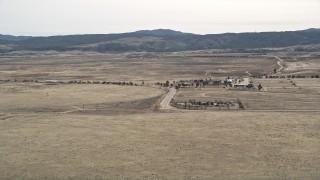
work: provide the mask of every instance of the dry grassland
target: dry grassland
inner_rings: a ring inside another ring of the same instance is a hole
[[[63,115],[53,114],[44,114],[18,118],[8,121],[0,121],[0,160],[1,158],[0,173],[3,179],[214,179],[318,179],[320,175],[319,171],[320,163],[318,156],[319,148],[320,113],[279,113],[225,112],[179,112],[177,113],[147,113],[131,115],[124,115],[102,116],[67,114]]]
[[[239,99],[245,106],[246,110],[320,110],[320,79],[254,79],[253,81],[256,86],[260,83],[264,87],[262,91],[254,90],[249,91],[235,90],[225,89],[220,87],[214,88],[203,88],[199,89],[191,88],[181,89],[177,94],[174,100],[178,102],[183,102],[187,101],[194,99],[198,101],[231,100],[235,100]],[[293,81],[296,85],[294,87],[292,84]]]
[[[261,56],[244,58],[240,57],[195,57],[173,56],[169,54],[155,54],[159,57],[149,58],[128,58],[126,54],[103,54],[89,53],[85,54],[81,53],[61,54],[57,53],[41,54],[36,53],[29,55],[21,54],[8,56],[0,58],[0,79],[15,79],[22,80],[26,79],[49,80],[98,80],[121,81],[132,81],[136,82],[147,81],[161,81],[183,79],[210,77],[224,77],[230,75],[246,75],[246,71],[250,70],[251,73],[269,73],[276,64],[277,60],[273,58]]]
[[[0,94],[1,98],[0,103],[0,112],[7,114],[6,116],[16,113],[20,114],[29,113],[41,113],[48,112],[65,113],[76,112],[80,110],[90,111],[102,110],[106,113],[112,113],[119,112],[126,113],[127,110],[131,112],[130,110],[140,110],[149,109],[154,103],[164,92],[163,90],[155,88],[132,86],[120,86],[97,84],[74,84],[52,85],[33,83],[10,83],[8,84],[0,84]]]
[[[159,88],[138,86],[120,86],[97,84],[67,84],[49,85],[41,83],[21,83],[23,79],[36,80],[70,80],[131,81],[141,84],[142,79],[148,83],[182,79],[219,78],[231,75],[245,75],[246,70],[252,73],[269,73],[277,64],[277,59],[267,56],[259,56],[247,58],[239,57],[196,57],[173,54],[159,54],[151,58],[128,58],[126,54],[119,55],[75,52],[67,53],[45,52],[41,53],[23,52],[15,53],[0,57],[0,80],[10,79],[11,82],[0,82],[0,179],[131,179],[320,179],[320,161],[319,157],[320,145],[320,112],[257,112],[235,111],[191,111],[185,110],[153,111],[153,108],[165,91]],[[294,109],[302,105],[289,106],[288,101],[318,103],[320,98],[319,91],[319,79],[255,79],[254,84],[262,83],[264,91],[230,91],[220,88],[204,88],[200,91],[193,89],[182,89],[175,98],[179,99],[206,98],[240,98],[249,109],[281,108],[284,100],[287,108]],[[307,109],[320,109],[313,105],[303,105]]]

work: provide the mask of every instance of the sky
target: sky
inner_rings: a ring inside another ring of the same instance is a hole
[[[0,0],[0,34],[43,36],[55,35],[78,34],[101,34],[129,32],[148,29],[171,29],[186,32],[201,34],[213,34],[231,32],[249,32],[280,31],[299,30],[311,28],[320,28],[320,0]]]

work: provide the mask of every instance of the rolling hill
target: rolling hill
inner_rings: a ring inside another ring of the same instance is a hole
[[[222,34],[200,35],[164,29],[159,29],[157,30],[143,30],[130,33],[116,34],[98,34],[76,35],[41,37],[32,37],[24,36],[20,37],[0,35],[0,47],[10,46],[10,48],[0,48],[1,52],[15,51],[20,50],[47,51],[45,50],[67,51],[76,50],[85,51],[108,52],[139,52],[143,51],[150,52],[168,52],[194,50],[217,49],[267,48],[274,48],[301,45],[320,44],[320,29],[309,29],[301,31],[272,32],[250,33],[228,33]]]

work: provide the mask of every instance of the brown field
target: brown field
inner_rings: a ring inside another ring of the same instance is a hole
[[[227,89],[219,87],[211,88],[210,87],[198,89],[199,88],[182,88],[177,94],[174,99],[177,102],[187,102],[190,100],[194,99],[198,101],[230,100],[235,100],[239,99],[244,105],[246,110],[320,110],[320,79],[313,79],[307,78],[309,79],[253,79],[253,83],[256,85],[260,84],[264,87],[262,91],[255,90],[247,91],[233,89]],[[295,82],[296,84],[294,87],[291,82]]]
[[[319,113],[282,113],[222,112],[186,112],[182,113],[147,113],[131,115],[120,115],[106,116],[67,114],[63,115],[53,114],[43,114],[17,118],[0,122],[1,143],[0,150],[0,174],[3,179],[159,179],[298,179],[318,179],[320,175],[319,171],[320,161],[318,157],[320,132]]]
[[[35,113],[52,112],[61,113],[82,110],[90,111],[103,110],[110,113],[121,111],[125,112],[127,109],[125,106],[133,107],[135,103],[144,102],[139,104],[135,110],[149,109],[155,101],[164,91],[156,88],[129,86],[131,87],[96,84],[74,84],[52,85],[29,83],[20,83],[16,84],[5,84],[1,85],[0,94],[3,97],[0,102],[0,109],[4,112],[12,114],[17,113]],[[120,108],[113,108],[116,106],[120,106],[121,104],[126,105]]]
[[[178,100],[194,99],[240,99],[247,109],[243,111],[219,111],[157,110],[157,106],[166,89],[152,86],[154,82],[170,80],[209,78],[223,78],[234,75],[245,75],[246,70],[251,73],[270,73],[274,67],[279,68],[273,54],[245,57],[236,55],[218,57],[198,56],[199,52],[191,53],[154,53],[151,57],[133,58],[128,54],[104,54],[76,52],[63,53],[49,52],[17,52],[0,56],[0,80],[10,79],[10,82],[0,81],[0,179],[320,179],[320,160],[317,155],[320,150],[320,80],[315,78],[295,79],[254,79],[254,84],[260,84],[264,87],[262,91],[237,91],[221,88],[181,89],[174,98]],[[101,84],[49,84],[32,82],[22,83],[23,79],[43,81],[47,80],[120,81],[131,81],[140,85],[143,79],[149,86],[124,86]],[[291,57],[300,56],[300,61],[313,61],[318,67],[317,54],[296,54],[292,52],[280,52],[276,55],[280,57],[289,65]],[[296,73],[302,74],[315,74],[320,71],[310,66]],[[303,112],[303,110],[315,110],[312,112]],[[280,109],[284,112],[274,112]],[[287,73],[285,68],[282,73]]]
[[[224,77],[230,75],[245,75],[249,65],[251,73],[269,73],[276,65],[277,60],[274,57],[256,56],[246,58],[242,57],[193,57],[175,56],[171,54],[155,54],[156,57],[148,58],[128,58],[131,56],[124,54],[108,54],[86,53],[75,52],[67,54],[49,52],[47,53],[30,53],[30,55],[22,54],[18,54],[8,55],[0,58],[0,79],[13,79],[22,80],[27,79],[50,80],[99,80],[122,81],[162,81],[178,79],[184,79],[210,77]]]

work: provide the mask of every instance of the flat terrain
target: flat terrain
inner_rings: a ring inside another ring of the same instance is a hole
[[[0,58],[0,79],[13,79],[22,80],[26,79],[51,80],[99,80],[122,81],[134,81],[138,82],[145,81],[161,81],[172,80],[180,78],[184,79],[210,77],[224,77],[230,75],[246,75],[246,71],[250,70],[250,73],[267,74],[275,67],[277,67],[277,59],[272,57],[260,56],[245,57],[239,56],[232,57],[228,56],[216,57],[198,57],[195,55],[184,56],[172,54],[153,54],[150,58],[146,55],[107,54],[89,53],[82,53],[78,52],[66,53],[46,52],[48,53],[8,54]],[[245,54],[245,56],[250,56],[250,54]]]
[[[312,61],[319,66],[318,54],[304,54],[293,52],[278,52],[274,54],[259,55],[227,54],[211,54],[200,52],[138,54],[106,54],[75,52],[62,53],[52,52],[16,52],[0,55],[0,113],[0,179],[160,179],[320,179],[320,161],[319,157],[320,145],[320,81],[316,78],[253,79],[255,85],[262,84],[262,91],[238,91],[221,88],[181,89],[173,99],[240,99],[247,109],[243,111],[231,111],[179,110],[172,108],[158,109],[167,89],[154,86],[154,82],[159,82],[210,78],[219,79],[234,75],[261,74],[270,74],[274,68],[279,68],[277,56],[284,60],[284,69],[277,73],[281,75],[293,73],[304,75],[314,75],[320,71],[310,66],[298,71],[292,69],[290,64],[294,56],[302,62]],[[65,84],[43,83],[47,80],[78,81],[100,81],[100,84]],[[139,86],[101,84],[102,81],[131,81]],[[266,112],[253,110],[311,110],[315,112]],[[23,82],[23,80],[36,80],[41,82]]]
[[[253,79],[253,83],[256,85],[261,84],[264,88],[260,91],[256,90],[244,91],[246,90],[229,89],[218,87],[210,88],[210,87],[198,89],[199,88],[184,88],[180,89],[174,99],[175,102],[187,102],[194,99],[197,101],[201,101],[230,100],[236,101],[238,98],[244,105],[246,110],[320,110],[320,79],[293,79]],[[295,85],[291,84],[295,83]]]
[[[275,179],[318,179],[320,175],[319,171],[320,161],[318,157],[319,147],[320,113],[291,113],[211,112],[179,112],[177,113],[149,113],[130,115],[103,116],[68,114],[61,115],[53,114],[44,114],[14,119],[0,122],[0,160],[1,158],[0,173],[3,179],[127,179],[213,179]]]
[[[155,102],[165,91],[157,88],[129,86],[121,86],[97,84],[67,84],[51,85],[36,83],[9,83],[0,85],[1,86],[0,93],[1,97],[0,106],[0,111],[8,116],[12,114],[49,113],[69,113],[81,111],[102,111],[109,114],[120,113],[125,113],[148,109],[151,109],[151,107]]]

